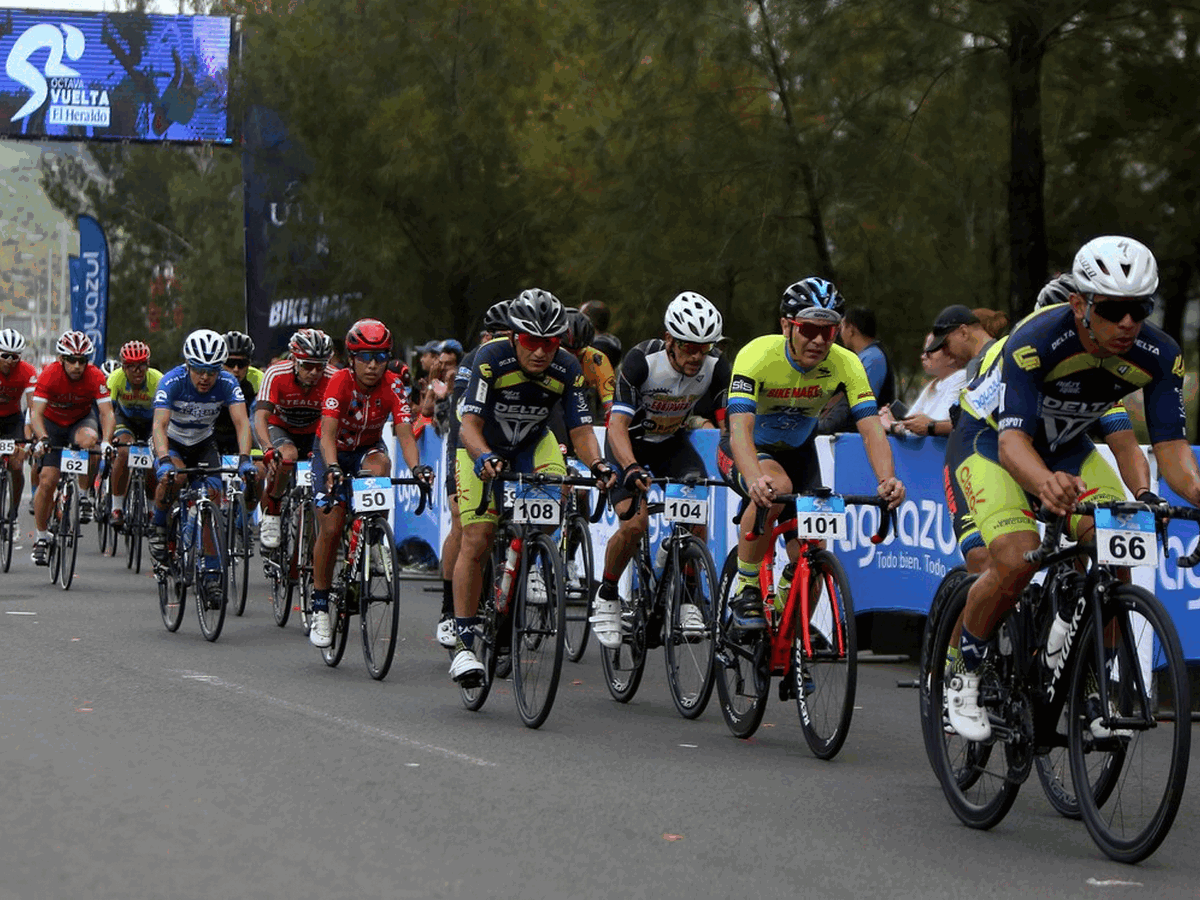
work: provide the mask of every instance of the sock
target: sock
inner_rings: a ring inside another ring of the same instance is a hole
[[[607,601],[617,600],[619,598],[618,591],[618,577],[612,575],[606,571],[603,577],[602,582],[598,590],[598,596]]]
[[[113,507],[114,511],[123,511],[125,503],[125,495],[116,496],[115,494],[112,499]]]
[[[972,635],[965,626],[962,628],[960,645],[962,666],[965,672],[972,673],[978,670],[986,658],[989,642]]]
[[[36,533],[36,540],[44,540],[48,541],[50,537],[50,532],[47,530],[43,531],[39,529]]]
[[[453,617],[454,613],[453,594],[452,580],[446,579],[442,580],[443,593],[441,615],[443,619]]]
[[[758,588],[758,575],[760,564],[755,562],[747,562],[738,557],[738,571],[736,587],[736,593],[740,593],[744,588]]]
[[[475,636],[474,628],[480,621],[478,616],[472,616],[470,617],[456,617],[455,619],[458,636],[459,641],[465,649],[472,650]]]
[[[156,507],[155,508],[152,520],[152,524],[157,527],[165,527],[167,524],[167,510],[161,510]]]
[[[329,589],[314,589],[312,595],[312,607],[314,612],[328,612],[328,605]]]

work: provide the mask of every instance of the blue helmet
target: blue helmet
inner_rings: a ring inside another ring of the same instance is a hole
[[[844,307],[844,300],[834,285],[827,280],[814,276],[799,281],[786,288],[781,299],[780,316],[787,319],[806,319],[836,323],[841,321]]]

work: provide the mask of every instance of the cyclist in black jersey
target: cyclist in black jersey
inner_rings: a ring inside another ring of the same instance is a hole
[[[1076,285],[1067,305],[1048,308],[1021,322],[1009,337],[998,361],[964,395],[963,435],[972,452],[956,472],[989,552],[987,567],[969,591],[958,652],[947,696],[949,723],[968,741],[985,741],[992,733],[986,710],[979,705],[980,670],[986,658],[988,640],[1003,614],[1011,608],[1037,569],[1023,558],[1039,541],[1036,524],[1029,511],[1037,502],[1055,515],[1066,515],[1084,493],[1097,500],[1123,499],[1124,492],[1111,467],[1098,458],[1087,431],[1115,402],[1135,390],[1143,390],[1150,437],[1162,476],[1177,494],[1200,506],[1200,470],[1185,436],[1186,416],[1182,401],[1183,358],[1177,343],[1146,319],[1152,311],[1158,282],[1157,264],[1149,248],[1130,237],[1104,236],[1091,240],[1077,252],[1072,270]],[[1093,524],[1088,517],[1071,523],[1075,539],[1092,539]],[[1130,485],[1137,499],[1156,502],[1148,484]]]
[[[622,360],[606,442],[606,455],[623,473],[621,484],[609,493],[616,512],[624,515],[637,492],[648,489],[648,477],[706,476],[705,464],[686,437],[692,428],[715,428],[715,422],[695,415],[698,405],[724,419],[724,399],[731,373],[730,362],[713,347],[722,338],[723,320],[718,310],[702,295],[685,291],[671,301],[664,316],[665,338],[639,342]],[[620,524],[606,547],[604,571],[591,620],[597,639],[606,647],[618,647],[622,641],[621,614],[618,582],[650,524],[646,508],[641,506],[638,513]],[[704,623],[700,609],[688,602],[680,610],[683,630],[702,630]]]

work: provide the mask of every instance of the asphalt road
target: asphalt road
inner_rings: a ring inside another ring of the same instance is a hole
[[[161,624],[151,575],[132,576],[118,559],[100,558],[90,527],[72,589],[64,593],[28,561],[29,535],[0,583],[0,898],[193,898],[682,897],[1196,897],[1200,883],[1197,765],[1173,832],[1155,855],[1135,868],[1111,862],[1093,845],[1082,824],[1057,817],[1031,778],[1007,819],[989,833],[964,828],[948,808],[923,753],[915,691],[896,687],[915,673],[907,662],[861,665],[857,710],[847,746],[833,763],[814,760],[803,741],[794,704],[772,699],[762,729],[748,742],[729,736],[714,698],[699,721],[683,721],[673,709],[662,673],[661,651],[652,651],[647,676],[634,702],[622,706],[608,698],[594,644],[579,665],[565,663],[563,687],[546,726],[534,732],[521,725],[508,684],[498,685],[481,713],[467,712],[447,674],[448,657],[431,639],[440,599],[433,582],[405,582],[398,660],[384,683],[371,681],[353,640],[339,669],[327,668],[293,621],[283,630],[273,624],[260,570],[254,573],[247,615],[229,619],[217,644],[202,639],[190,608],[178,633],[169,635]]]

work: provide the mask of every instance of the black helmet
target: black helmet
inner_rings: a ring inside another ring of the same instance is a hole
[[[835,323],[841,321],[844,307],[844,300],[834,285],[827,280],[817,277],[809,277],[792,284],[784,291],[780,306],[780,316],[787,319],[808,319]]]
[[[563,305],[553,294],[538,288],[533,288],[524,291],[510,303],[508,313],[509,323],[514,331],[538,337],[562,337],[567,330],[567,317]]]
[[[224,334],[224,339],[230,356],[249,358],[253,356],[255,346],[253,341],[248,334],[237,331],[231,331]]]
[[[508,312],[511,302],[510,300],[502,300],[492,305],[485,313],[482,325],[483,330],[492,333],[510,330],[511,326],[509,321]]]
[[[568,328],[563,343],[566,348],[574,352],[578,352],[587,348],[592,342],[595,336],[595,327],[591,320],[578,309],[574,308],[566,308]]]

